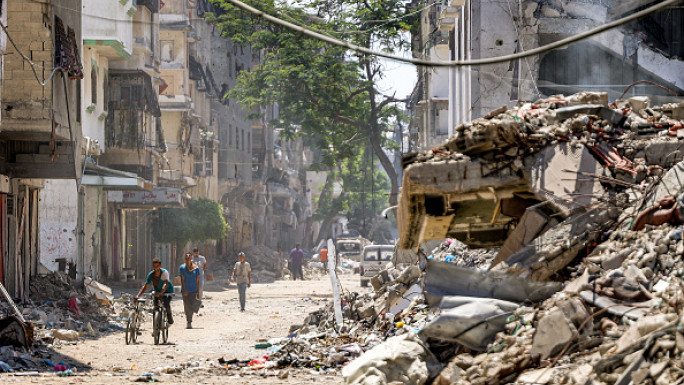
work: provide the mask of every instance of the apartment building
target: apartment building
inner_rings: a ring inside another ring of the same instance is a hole
[[[40,264],[39,218],[46,207],[39,197],[48,180],[75,180],[82,176],[82,129],[83,117],[80,110],[82,80],[84,75],[82,60],[82,27],[80,15],[81,0],[48,1],[40,2],[16,0],[2,3],[2,21],[13,44],[11,55],[3,55],[2,94],[2,123],[0,127],[0,145],[3,149],[0,164],[0,248],[1,259],[0,278],[14,297],[25,298],[28,292],[29,278],[38,273]],[[66,235],[62,229],[53,228],[51,238],[60,242],[70,236],[75,236],[66,225]],[[8,40],[3,33],[2,44]],[[3,51],[9,47],[3,45]]]
[[[519,102],[532,101],[544,96],[597,90],[608,91],[610,100],[616,100],[633,82],[650,80],[681,96],[684,85],[683,68],[684,12],[681,7],[673,7],[560,49],[552,50],[539,55],[502,63],[456,68],[419,67],[417,84],[410,105],[414,118],[410,131],[420,148],[428,148],[445,140],[459,124],[478,118],[503,105],[512,106]],[[557,1],[522,1],[516,2],[453,0],[445,4],[420,5],[417,1],[408,5],[415,8],[424,7],[420,14],[420,26],[412,35],[413,57],[438,61],[480,59],[503,56],[530,50],[591,29],[632,14],[652,4],[645,1],[606,2],[597,0]],[[627,95],[651,95],[655,103],[665,100],[669,92],[644,81],[630,88]]]
[[[188,199],[203,198],[221,202],[231,229],[226,239],[202,244],[204,255],[226,254],[254,245],[289,247],[293,239],[303,240],[311,223],[311,201],[317,197],[307,194],[306,170],[314,155],[299,142],[283,142],[269,122],[277,115],[277,106],[265,106],[266,117],[253,121],[247,118],[249,112],[225,95],[235,84],[240,71],[250,70],[262,60],[261,53],[234,44],[203,18],[206,11],[221,12],[206,0],[121,0],[3,1],[0,19],[17,47],[12,54],[0,56],[4,69],[2,76],[2,118],[0,128],[0,230],[0,280],[15,297],[25,298],[31,276],[60,269],[79,280],[88,277],[119,280],[138,279],[151,269],[151,257],[161,257],[165,265],[175,272],[179,250],[155,240],[151,230],[158,209],[185,207]],[[7,34],[1,34],[0,49],[6,50]]]

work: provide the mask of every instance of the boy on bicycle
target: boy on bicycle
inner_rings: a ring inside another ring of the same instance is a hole
[[[170,305],[171,301],[171,296],[161,296],[161,294],[174,294],[174,289],[173,285],[170,281],[170,276],[169,272],[161,267],[161,260],[158,258],[153,258],[152,263],[153,269],[147,276],[146,282],[135,298],[138,299],[147,289],[149,285],[152,285],[153,291],[155,293],[154,304],[157,305],[157,301],[161,299],[163,304],[167,311],[168,319],[168,324],[170,325],[174,323]]]

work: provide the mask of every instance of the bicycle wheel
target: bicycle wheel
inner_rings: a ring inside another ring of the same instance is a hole
[[[127,345],[128,345],[135,342],[137,330],[136,331],[136,326],[137,316],[135,313],[133,316],[128,318],[125,334],[125,340]]]
[[[169,330],[168,317],[167,313],[164,309],[163,314],[163,319],[161,332],[162,334],[162,341],[163,343],[167,343],[168,339],[168,328]]]
[[[160,332],[162,325],[162,314],[161,310],[157,309],[154,311],[153,320],[153,334],[154,344],[157,345],[159,344],[160,336]]]
[[[132,339],[134,343],[137,342],[137,338],[142,328],[142,320],[143,316],[142,313],[140,313],[136,312],[135,316],[135,334],[134,334]]]

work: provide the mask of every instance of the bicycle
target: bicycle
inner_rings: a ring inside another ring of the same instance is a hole
[[[125,341],[127,345],[137,342],[137,336],[140,332],[143,318],[143,311],[146,300],[144,299],[140,299],[132,298],[132,302],[134,303],[134,308],[132,314],[129,314],[126,327],[125,334]]]
[[[163,303],[162,298],[165,297],[173,297],[173,294],[169,293],[165,293],[158,297],[154,296],[153,319],[153,334],[154,344],[158,345],[161,338],[162,343],[167,343],[168,339],[168,316],[166,308]]]

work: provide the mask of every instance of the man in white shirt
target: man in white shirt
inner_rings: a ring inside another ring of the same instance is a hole
[[[206,258],[202,255],[199,254],[199,249],[194,247],[193,252],[193,257],[192,262],[199,268],[200,274],[200,284],[199,291],[200,299],[204,299],[203,294],[204,285],[205,281],[205,273],[207,265]]]
[[[231,277],[231,281],[235,281],[237,283],[239,296],[240,306],[240,311],[245,312],[246,293],[246,289],[251,286],[251,267],[249,262],[245,262],[245,255],[242,251],[238,255],[239,261],[235,264],[233,272]]]

